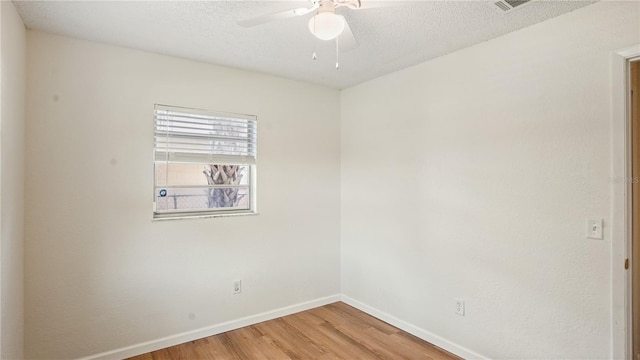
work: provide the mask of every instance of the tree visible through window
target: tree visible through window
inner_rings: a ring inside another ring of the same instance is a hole
[[[203,171],[205,175],[209,185],[240,185],[243,175],[244,167],[237,165],[211,165]],[[240,193],[240,188],[212,188],[208,190],[208,207],[211,208],[237,207],[243,199],[245,199],[247,194]]]
[[[154,218],[168,218],[251,213],[255,213],[256,134],[256,121],[254,116],[231,114],[224,114],[208,111],[155,105],[155,134],[154,159],[155,175],[154,198]]]

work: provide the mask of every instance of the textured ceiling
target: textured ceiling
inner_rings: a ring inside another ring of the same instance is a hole
[[[507,13],[500,12],[490,1],[403,1],[385,2],[370,0],[361,0],[363,4],[392,5],[356,10],[341,7],[337,11],[345,16],[359,44],[357,48],[340,54],[340,70],[335,69],[335,43],[317,40],[308,32],[307,23],[311,15],[281,20],[249,28],[238,26],[237,21],[282,10],[309,5],[305,0],[292,1],[27,1],[13,1],[28,28],[74,37],[276,75],[342,89],[377,77],[505,34],[590,4],[596,1],[569,0],[534,1]],[[313,49],[317,50],[318,60],[312,60]]]

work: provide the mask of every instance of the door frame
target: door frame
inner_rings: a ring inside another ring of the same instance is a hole
[[[633,60],[640,58],[640,43],[611,53],[611,140],[611,152],[612,160],[610,184],[611,199],[611,224],[610,228],[611,252],[611,351],[612,359],[625,359],[632,360],[632,331],[631,272],[624,269],[624,263],[631,253],[631,227],[632,223],[631,214],[631,181],[631,155],[630,84],[629,63]],[[634,266],[632,260],[630,265]]]

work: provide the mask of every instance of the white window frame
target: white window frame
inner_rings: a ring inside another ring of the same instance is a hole
[[[154,109],[154,138],[153,161],[154,165],[153,202],[153,220],[193,218],[246,215],[257,214],[257,180],[256,175],[257,169],[257,118],[253,115],[239,114],[155,104]],[[156,166],[162,163],[166,164],[177,163],[188,163],[216,165],[241,165],[247,168],[248,185],[212,185],[196,186],[173,184],[158,185]],[[215,208],[193,209],[158,210],[157,200],[160,196],[160,189],[199,187],[210,188],[227,188],[236,186],[242,188],[248,188],[249,204],[248,208],[229,208],[223,207]],[[238,128],[245,127],[247,135],[231,139],[240,146],[231,147],[224,145],[228,138],[215,132],[222,126],[233,127],[238,123]],[[195,141],[199,143],[195,146],[176,145],[171,140],[177,137],[189,139],[185,142]],[[185,125],[194,126],[198,130],[183,130]],[[193,120],[199,125],[188,125]]]

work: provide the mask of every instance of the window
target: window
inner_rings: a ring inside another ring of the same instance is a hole
[[[256,213],[256,162],[257,128],[256,117],[250,115],[230,114],[160,105],[155,105],[154,180],[154,219],[245,214]]]

